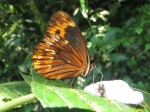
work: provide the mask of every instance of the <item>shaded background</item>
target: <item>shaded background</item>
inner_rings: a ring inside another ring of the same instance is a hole
[[[96,57],[94,58],[99,59],[96,64],[98,69],[101,70],[104,75],[104,80],[122,79],[129,83],[133,87],[150,92],[150,30],[150,1],[146,0],[138,0],[134,1],[128,0],[86,0],[43,0],[1,0],[0,3],[0,69],[0,83],[23,80],[23,79],[19,72],[30,74],[31,61],[32,51],[33,47],[37,44],[39,40],[43,38],[50,16],[57,11],[62,10],[66,12],[72,16],[78,25],[86,40],[90,55]],[[90,76],[85,79],[78,81],[78,88],[82,87],[86,85],[90,82],[92,82],[92,77]],[[95,81],[101,81],[101,76],[98,71],[94,71]]]

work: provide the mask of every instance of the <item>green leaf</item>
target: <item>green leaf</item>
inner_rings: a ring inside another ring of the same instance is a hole
[[[144,91],[138,90],[142,92],[144,96],[144,100],[145,100],[143,104],[142,104],[144,107],[146,111],[147,109],[147,112],[150,112],[150,93]]]
[[[35,94],[28,94],[30,95],[26,95],[13,100],[0,105],[0,112],[5,112],[13,108],[17,107],[21,105],[26,104],[35,100],[37,98],[33,95]]]
[[[32,90],[34,94],[41,103],[44,108],[57,109],[67,108],[71,110],[76,109],[74,108],[79,109],[93,111],[99,112],[97,111],[108,112],[131,112],[139,111],[144,112],[143,108],[144,107],[136,109],[138,108],[136,106],[132,106],[126,105],[122,103],[115,101],[108,100],[108,99],[104,97],[100,97],[98,96],[92,95],[81,90],[69,88],[59,87],[53,86],[49,86],[41,84],[34,82],[32,82]]]
[[[31,93],[30,86],[24,81],[19,81],[17,82],[13,82],[0,84],[0,94],[1,98],[3,96],[4,99],[1,100],[9,99],[11,100],[14,99],[19,98],[20,97]]]
[[[82,13],[83,17],[88,18],[88,14],[87,16],[88,10],[88,5],[85,0],[80,0],[80,4],[82,9]]]
[[[20,73],[26,82],[31,86],[32,79],[31,75],[26,75],[22,73]]]
[[[116,34],[118,31],[117,27],[116,30],[114,27],[111,31],[107,32],[103,42],[105,43],[103,44],[109,43],[109,45],[112,41],[113,43],[116,37]]]
[[[128,58],[123,54],[119,53],[115,53],[111,55],[110,54],[110,59],[115,62],[118,62],[126,60]]]
[[[143,31],[144,30],[140,27],[137,27],[136,29],[135,27],[135,31],[139,36]]]
[[[145,45],[145,52],[149,50],[150,48],[150,43],[149,43]]]

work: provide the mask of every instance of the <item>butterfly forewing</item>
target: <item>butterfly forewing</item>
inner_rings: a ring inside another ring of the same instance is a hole
[[[35,69],[38,73],[43,74],[46,78],[53,79],[60,79],[73,77],[78,76],[84,76],[88,74],[90,67],[90,63],[89,56],[85,42],[83,37],[78,27],[73,20],[67,13],[60,11],[58,12],[57,12],[51,16],[45,36],[38,44],[35,48],[34,47],[32,59],[33,65]]]

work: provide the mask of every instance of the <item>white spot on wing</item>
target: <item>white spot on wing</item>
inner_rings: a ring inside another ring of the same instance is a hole
[[[45,49],[45,51],[50,51],[50,49]]]
[[[55,57],[50,57],[51,60],[55,59],[53,58]]]
[[[38,55],[37,59],[41,59],[43,57],[39,56]]]
[[[52,65],[47,66],[50,68],[52,68]]]
[[[56,40],[58,43],[58,39],[54,38],[51,39],[55,42]]]
[[[56,52],[52,52],[51,54],[56,54]]]
[[[53,45],[53,44],[49,42],[45,42],[45,44],[49,46],[52,45]]]
[[[57,39],[60,39],[60,37],[56,34]]]
[[[63,43],[65,45],[67,45],[69,43],[66,39]]]

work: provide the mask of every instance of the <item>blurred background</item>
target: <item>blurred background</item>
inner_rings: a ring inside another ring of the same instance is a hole
[[[31,60],[32,52],[33,47],[37,44],[39,40],[43,38],[50,16],[57,11],[61,10],[66,12],[71,15],[78,25],[87,43],[90,55],[96,59],[98,59],[96,62],[97,68],[102,72],[104,76],[104,80],[110,80],[121,79],[125,81],[130,84],[130,86],[146,91],[150,91],[150,30],[150,0],[138,0],[134,1],[128,0],[54,0],[56,1],[48,0],[1,0],[0,3],[0,83],[24,80],[20,74],[20,72],[27,74],[30,74],[30,68],[32,64]],[[92,76],[90,75],[86,78],[79,78],[77,85],[79,89],[90,83],[92,83]],[[95,82],[101,80],[101,75],[96,69],[93,72],[95,78]]]

